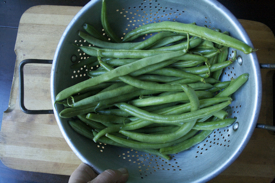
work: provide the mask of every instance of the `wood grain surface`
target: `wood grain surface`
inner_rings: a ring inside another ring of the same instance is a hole
[[[15,169],[65,175],[70,175],[73,171],[81,162],[72,151],[65,141],[52,114],[40,115],[31,115],[23,113],[20,109],[19,104],[18,79],[18,67],[20,62],[25,59],[53,59],[55,49],[62,34],[68,24],[81,7],[57,6],[36,6],[27,10],[21,17],[15,48],[15,52],[17,56],[13,82],[10,99],[9,108],[3,115],[2,125],[0,135],[0,159],[6,166]],[[275,177],[275,136],[271,133],[267,131],[259,129],[255,129],[251,139],[238,159],[222,173],[209,182],[271,182]],[[25,78],[28,85],[25,89],[26,97],[25,95],[26,106],[30,109],[49,109],[50,105],[49,96],[50,98],[50,69],[49,65],[32,65],[24,70],[26,76]],[[257,55],[260,63],[275,63],[275,39],[273,34],[267,26],[261,23],[247,20],[239,20],[246,30],[252,41],[255,48],[258,48]],[[272,77],[275,71],[269,70],[262,70],[263,95],[259,123],[268,124],[273,124],[273,84]],[[35,97],[40,100],[34,100]]]

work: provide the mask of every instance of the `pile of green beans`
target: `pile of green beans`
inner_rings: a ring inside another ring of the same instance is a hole
[[[245,73],[230,81],[220,81],[223,69],[231,64],[236,60],[237,52],[233,50],[233,56],[228,58],[229,47],[242,51],[247,54],[251,53],[254,49],[242,42],[232,37],[227,33],[223,33],[193,24],[187,24],[176,22],[166,22],[147,24],[131,31],[125,35],[123,40],[111,29],[106,12],[108,8],[103,0],[102,5],[101,18],[102,26],[109,37],[111,42],[91,25],[85,24],[82,31],[77,34],[93,46],[82,46],[78,48],[91,57],[81,63],[71,65],[72,69],[99,64],[101,66],[95,71],[88,71],[87,75],[91,78],[60,91],[56,97],[56,105],[63,105],[64,109],[58,114],[62,118],[70,118],[69,125],[78,133],[96,142],[100,142],[125,148],[130,148],[157,155],[169,160],[169,155],[186,150],[201,142],[216,129],[230,126],[235,122],[236,118],[230,118],[225,110],[232,101],[231,96],[247,82],[249,75]],[[128,42],[148,33],[156,33],[151,37],[143,41]]]

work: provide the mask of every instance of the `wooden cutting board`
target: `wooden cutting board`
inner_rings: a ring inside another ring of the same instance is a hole
[[[17,56],[9,106],[3,115],[2,125],[0,135],[0,153],[1,161],[7,166],[14,169],[55,174],[70,175],[73,171],[81,162],[72,151],[65,141],[52,114],[36,115],[24,114],[19,107],[19,88],[18,67],[21,61],[25,59],[47,59],[52,60],[54,55],[55,49],[62,34],[68,24],[81,7],[57,6],[36,6],[27,10],[22,16],[19,25],[18,33],[15,48],[15,52]],[[228,168],[210,182],[271,182],[275,177],[275,137],[272,133],[256,128],[251,139],[238,159]],[[27,108],[32,109],[51,109],[50,92],[50,75],[51,65],[32,64],[25,66],[24,72],[25,80],[25,103]],[[265,25],[261,23],[247,20],[240,20],[250,37],[255,47],[259,49],[257,52],[258,58],[261,63],[275,63],[275,41],[274,36],[270,29]],[[261,113],[260,112],[259,123],[268,124],[272,124],[273,120],[273,108],[272,103],[273,97],[272,78],[274,71],[266,70],[262,70],[263,93]]]

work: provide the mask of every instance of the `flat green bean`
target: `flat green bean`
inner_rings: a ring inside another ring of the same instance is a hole
[[[235,49],[243,51],[246,54],[256,51],[254,49],[245,43],[239,40],[225,34],[218,32],[215,31],[208,28],[195,25],[191,24],[186,24],[178,22],[171,22],[165,21],[160,23],[148,24],[144,25],[127,33],[124,37],[123,41],[129,41],[134,39],[144,34],[149,33],[163,31],[169,31],[179,33],[188,33],[193,36],[194,36],[213,42],[227,47],[231,47]]]

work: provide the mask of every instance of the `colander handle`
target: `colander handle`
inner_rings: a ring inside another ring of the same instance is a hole
[[[263,69],[275,69],[275,64],[260,64],[260,68]]]
[[[19,88],[20,96],[19,94],[20,99],[19,104],[22,111],[28,114],[53,114],[53,110],[30,110],[25,107],[24,102],[24,76],[23,69],[25,65],[31,63],[48,64],[52,64],[52,60],[46,60],[30,59],[26,59],[21,62],[19,66]]]
[[[257,128],[264,129],[268,130],[273,131],[275,132],[275,126],[263,124],[259,124],[259,122],[256,126]]]
[[[273,131],[275,132],[275,126],[270,125],[262,124],[257,123],[256,128],[264,129],[268,130]],[[261,62],[260,67],[262,69],[275,69],[275,64],[262,64]]]

